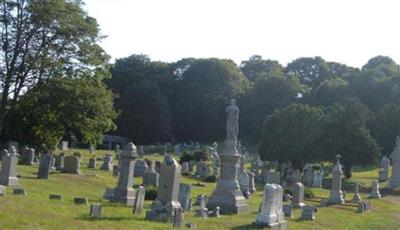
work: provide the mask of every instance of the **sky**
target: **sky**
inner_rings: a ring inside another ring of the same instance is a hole
[[[158,61],[173,62],[186,57],[203,58],[215,57],[233,59],[237,64],[253,55],[260,55],[265,59],[277,60],[284,65],[299,57],[307,57],[320,56],[326,60],[338,62],[359,68],[371,58],[378,55],[388,55],[400,64],[400,0],[395,0],[84,0],[89,15],[96,18],[101,28],[101,34],[107,36],[100,44],[111,55],[113,60],[135,54],[147,54],[153,60]]]

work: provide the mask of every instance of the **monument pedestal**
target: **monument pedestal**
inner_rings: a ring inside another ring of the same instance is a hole
[[[220,212],[223,214],[237,214],[242,213],[248,211],[248,206],[244,197],[240,189],[239,184],[237,180],[237,173],[239,165],[239,161],[240,155],[236,153],[237,154],[227,154],[225,153],[220,155],[221,163],[221,177],[214,192],[212,194],[209,200],[207,207],[210,210],[214,210],[218,205],[220,208]]]

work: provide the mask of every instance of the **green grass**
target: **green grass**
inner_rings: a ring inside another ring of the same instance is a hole
[[[88,169],[87,164],[90,154],[84,150],[78,150],[84,154],[81,165],[82,175],[63,174],[56,172],[52,172],[48,180],[36,180],[37,166],[18,166],[18,172],[21,176],[20,180],[21,186],[27,190],[28,195],[24,197],[11,195],[13,189],[9,188],[5,197],[0,197],[0,229],[171,229],[171,224],[151,222],[145,220],[145,212],[138,216],[133,216],[131,208],[116,204],[111,204],[102,198],[106,187],[115,187],[116,179],[111,172],[107,172],[96,169]],[[289,229],[400,229],[400,197],[386,197],[380,200],[372,200],[372,212],[357,215],[355,207],[346,207],[334,206],[318,209],[316,221],[298,221],[300,210],[295,210],[294,217],[288,220]],[[262,198],[262,185],[257,185],[258,190],[248,201],[250,211],[241,215],[226,215],[219,218],[202,219],[194,216],[194,212],[185,213],[185,222],[192,222],[197,224],[199,229],[255,229],[252,224],[255,220],[258,208]],[[372,179],[376,178],[378,174],[378,168],[366,168],[364,169],[356,169],[353,175],[353,179],[343,182],[350,188],[355,181],[363,184],[363,186],[369,187]],[[103,219],[94,220],[89,217],[89,206],[74,205],[73,197],[88,197],[90,203],[101,203],[103,207]],[[205,194],[209,196],[215,188],[215,183],[207,183],[203,182],[207,187],[192,187],[192,194],[193,200],[199,194]],[[329,190],[312,189],[318,197],[328,197]],[[197,183],[198,178],[183,176],[181,182],[190,184]],[[53,193],[60,194],[64,197],[62,201],[50,201],[48,197]],[[154,160],[162,160],[161,156],[153,154],[146,157]],[[97,158],[102,156],[108,151],[96,151]],[[145,201],[145,210],[150,209],[151,201]],[[141,178],[134,178],[135,186],[141,184]],[[347,199],[351,198],[354,194],[347,192]],[[312,205],[318,205],[318,203],[306,202]],[[365,198],[369,194],[361,194]],[[98,161],[97,169],[101,166]]]

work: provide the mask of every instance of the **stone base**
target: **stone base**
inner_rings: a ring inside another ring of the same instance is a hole
[[[0,184],[6,186],[15,186],[19,185],[19,179],[16,177],[1,177],[0,180]]]
[[[116,189],[112,191],[112,194],[107,194],[109,201],[113,203],[122,203],[128,206],[133,206],[135,201],[135,194],[133,189],[121,190],[116,190]]]
[[[330,204],[344,204],[345,202],[345,200],[344,200],[342,191],[331,191],[330,195],[327,201],[329,205]]]
[[[230,191],[222,186],[217,186],[216,190],[215,190],[211,196],[207,205],[208,210],[213,210],[217,207],[219,206],[220,208],[220,212],[223,214],[238,214],[243,213],[248,211],[248,206],[244,197],[239,188],[235,191]]]
[[[152,204],[151,206],[151,210],[146,212],[146,219],[151,221],[162,222],[172,222],[174,217],[175,209],[182,209],[182,208],[179,202],[175,201],[176,202],[170,202],[166,204],[162,204],[161,200],[156,199]]]
[[[71,174],[81,174],[80,170],[67,170],[64,168],[60,170],[62,173]],[[57,168],[52,169],[55,170],[57,170]]]
[[[282,221],[278,223],[269,224],[263,223],[257,223],[256,221],[255,225],[262,227],[266,227],[273,230],[286,230],[287,228],[287,221],[283,220],[285,221]]]

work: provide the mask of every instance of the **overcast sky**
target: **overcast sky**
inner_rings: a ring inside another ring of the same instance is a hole
[[[158,60],[170,62],[186,57],[204,58],[209,57],[227,58],[232,59],[237,63],[255,54],[261,55],[266,59],[273,59],[285,64],[299,57],[320,56],[329,61],[334,61],[357,67],[364,65],[369,58],[378,55],[386,55],[392,57],[396,62],[400,63],[400,0],[195,0],[85,0],[89,14],[97,19],[103,34],[109,36],[100,44],[114,59],[142,53],[150,56],[152,60]]]

